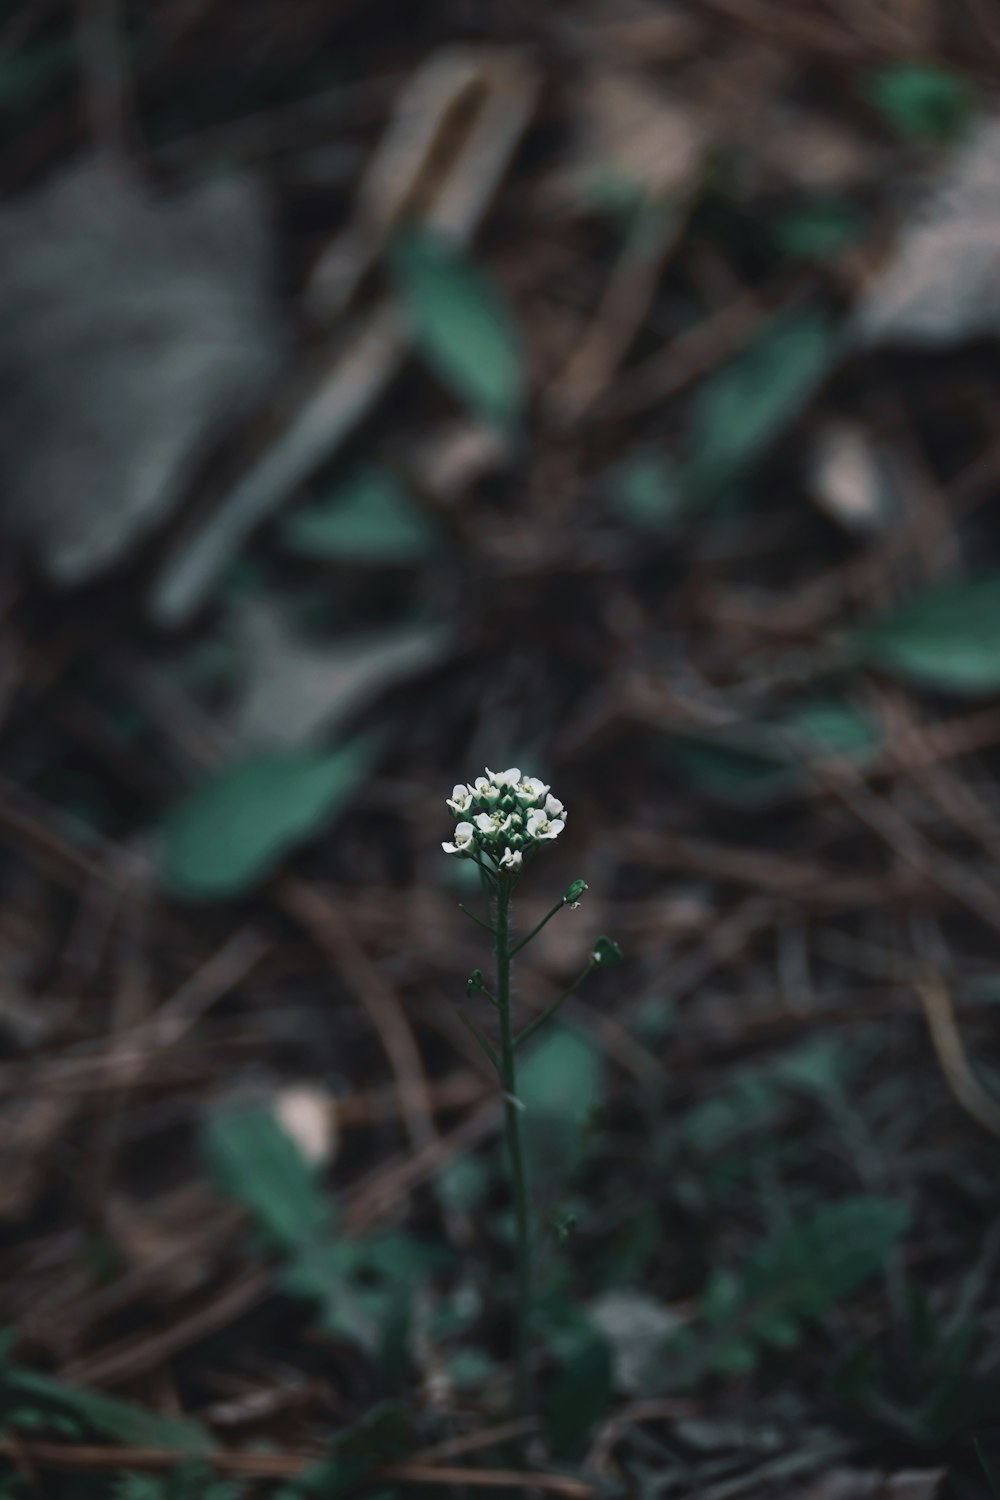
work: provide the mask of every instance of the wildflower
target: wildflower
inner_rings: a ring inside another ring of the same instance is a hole
[[[479,813],[474,820],[476,826],[486,837],[493,838],[510,828],[513,816],[508,812],[505,817],[502,812],[498,811],[493,813]]]
[[[535,809],[529,813],[527,821],[526,830],[528,837],[535,840],[547,840],[556,838],[565,825],[564,820],[556,817],[550,818],[544,809]]]
[[[452,797],[446,800],[448,805],[456,814],[461,815],[469,810],[472,804],[472,791],[468,786],[461,784],[456,784],[453,790]]]
[[[519,768],[514,767],[502,772],[494,773],[487,768],[487,775],[498,787],[515,789],[521,781],[521,773]]]
[[[499,800],[501,793],[501,788],[489,777],[479,776],[471,789],[477,801],[492,804]]]
[[[442,847],[446,853],[462,856],[471,853],[475,830],[471,822],[461,822],[455,827],[454,842],[443,842]]]
[[[548,793],[545,800],[544,811],[551,818],[561,817],[565,818],[565,810],[564,806],[560,800]],[[546,794],[549,788],[545,788]]]
[[[500,860],[500,867],[511,870],[519,868],[522,864],[523,856],[520,850],[512,849],[508,847],[504,852]]]
[[[525,807],[533,807],[539,805],[550,789],[537,778],[528,777],[518,783],[514,789],[518,801]]]

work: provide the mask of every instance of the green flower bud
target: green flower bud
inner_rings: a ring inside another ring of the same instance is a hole
[[[484,993],[486,988],[483,975],[481,970],[477,968],[472,972],[467,981],[466,990],[467,998],[472,998],[478,994]]]
[[[620,947],[615,941],[605,936],[601,936],[597,940],[590,959],[594,965],[600,967],[606,967],[621,962],[624,956]]]
[[[588,885],[583,879],[577,879],[572,882],[568,888],[563,898],[564,903],[574,907],[579,904],[579,899],[585,891],[589,889]]]

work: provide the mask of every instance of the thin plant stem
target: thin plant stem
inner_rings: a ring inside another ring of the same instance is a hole
[[[496,909],[496,960],[497,982],[496,995],[500,1034],[500,1075],[504,1098],[506,1144],[508,1152],[516,1226],[517,1292],[515,1363],[517,1415],[524,1417],[530,1415],[531,1399],[528,1326],[531,1297],[530,1243],[527,1188],[522,1132],[522,1106],[517,1094],[515,1044],[511,1011],[510,977],[511,961],[510,934],[511,884],[504,878],[498,885]]]
[[[528,934],[517,943],[511,950],[511,958],[523,949],[566,904],[565,896],[561,898]]]
[[[474,922],[495,937],[495,931],[492,925],[482,919],[472,912],[461,903],[459,903],[459,910]]]
[[[594,966],[593,962],[589,962],[572,983],[549,1005],[518,1032],[514,1037],[515,1047],[520,1045],[537,1030],[540,1026],[554,1015],[568,997],[569,998],[593,970]]]

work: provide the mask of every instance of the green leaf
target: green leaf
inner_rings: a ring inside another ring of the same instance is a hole
[[[232,1110],[215,1115],[205,1127],[202,1145],[219,1186],[248,1210],[276,1248],[289,1252],[301,1250],[321,1235],[332,1232],[333,1220],[332,1206],[322,1190],[315,1173],[294,1142],[267,1108]]]
[[[775,722],[775,727],[801,737],[806,746],[818,754],[863,757],[876,751],[880,744],[880,734],[870,715],[859,707],[837,699],[823,699],[806,702],[793,708]]]
[[[493,283],[442,236],[423,230],[410,229],[397,237],[390,255],[390,265],[415,345],[446,385],[473,410],[507,427],[518,417],[525,399],[525,375],[520,339],[512,316]]]
[[[291,515],[282,528],[282,540],[291,551],[313,558],[373,564],[410,564],[420,562],[438,550],[443,539],[440,529],[411,497],[405,487],[391,471],[372,467],[360,470],[334,491],[325,503]]]
[[[572,1174],[584,1160],[591,1141],[591,1122],[604,1097],[604,1076],[602,1055],[588,1038],[570,1029],[557,1026],[539,1034],[540,1040],[526,1045],[518,1092],[526,1111],[526,1148],[531,1171],[548,1183]]]
[[[779,216],[774,223],[772,230],[778,248],[786,255],[796,260],[825,261],[863,238],[864,225],[860,215],[850,206],[836,199],[818,196],[798,203]]]
[[[787,768],[776,756],[713,741],[678,736],[668,738],[665,745],[666,756],[672,767],[691,780],[704,795],[726,806],[737,807],[760,806],[787,791],[790,783]]]
[[[910,1215],[903,1204],[876,1197],[855,1197],[824,1206],[763,1244],[738,1272],[715,1272],[702,1297],[702,1313],[707,1323],[724,1333],[732,1326],[736,1356],[741,1362],[756,1341],[787,1349],[798,1340],[798,1323],[818,1318],[877,1274],[909,1224]],[[725,1340],[711,1357],[713,1367],[731,1369],[729,1356],[735,1349]]]
[[[354,796],[366,776],[373,755],[373,740],[366,736],[328,752],[290,752],[262,755],[231,766],[198,787],[169,814],[162,827],[159,845],[161,876],[168,889],[179,896],[200,900],[225,899],[243,894],[267,876],[290,850],[328,827]]]
[[[210,1435],[194,1420],[159,1416],[131,1403],[94,1391],[73,1387],[41,1374],[16,1367],[7,1367],[0,1377],[5,1406],[12,1395],[41,1403],[55,1412],[73,1416],[88,1428],[133,1447],[164,1448],[198,1454],[212,1452],[214,1445]]]
[[[893,614],[857,632],[852,641],[854,653],[863,662],[922,685],[963,694],[987,693],[1000,688],[1000,572],[933,588]]]
[[[954,140],[968,122],[975,104],[974,90],[965,79],[940,67],[917,64],[897,64],[880,70],[869,77],[865,86],[865,94],[886,120],[901,136],[944,143]]]
[[[612,1357],[608,1340],[588,1321],[582,1319],[550,1335],[547,1342],[557,1361],[557,1368],[545,1393],[544,1407],[546,1431],[553,1456],[561,1460],[575,1460],[581,1456],[591,1430],[606,1415],[612,1395]]]
[[[416,1445],[416,1431],[406,1412],[394,1403],[384,1403],[373,1408],[353,1427],[337,1435],[333,1440],[331,1458],[318,1464],[280,1492],[279,1500],[298,1500],[302,1497],[318,1496],[325,1500],[337,1500],[361,1487],[372,1471],[386,1464],[403,1459]]]
[[[626,524],[640,531],[667,532],[680,515],[684,505],[684,494],[674,467],[660,454],[639,451],[631,455],[610,474],[608,482],[608,499],[613,509]]]
[[[541,1040],[527,1049],[520,1076],[519,1093],[529,1118],[577,1127],[602,1100],[604,1083],[601,1056],[591,1041],[576,1031],[563,1027],[555,1027],[544,1034]]]
[[[750,348],[700,388],[693,407],[687,480],[696,497],[713,498],[760,458],[809,401],[832,364],[837,345],[828,321],[816,312],[789,312],[778,317]]]

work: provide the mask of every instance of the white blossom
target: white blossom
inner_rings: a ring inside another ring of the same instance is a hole
[[[526,832],[530,838],[538,840],[548,840],[556,838],[565,825],[564,820],[557,818],[550,819],[544,809],[535,809],[528,814]]]
[[[564,806],[559,799],[550,794],[546,796],[544,807],[544,811],[550,818],[557,817],[562,817],[565,821],[565,811]],[[548,793],[548,787],[544,789]]]
[[[475,817],[474,822],[481,832],[490,837],[505,832],[510,828],[513,816],[509,813],[504,816],[498,811],[493,813],[480,813]]]
[[[475,830],[471,822],[461,822],[455,827],[454,842],[442,842],[442,849],[449,854],[463,855],[471,850]]]
[[[515,869],[521,866],[523,857],[521,851],[507,848],[500,860],[500,868]]]
[[[487,777],[481,776],[476,778],[472,791],[477,799],[481,801],[494,802],[498,800],[501,794],[501,788],[492,780]]]
[[[453,790],[452,797],[446,800],[448,805],[455,813],[459,815],[468,811],[471,806],[473,793],[467,785],[461,784],[456,784]]]
[[[500,788],[516,788],[521,780],[520,768],[514,767],[502,772],[491,772],[487,766],[487,776]]]
[[[543,783],[537,778],[527,777],[515,787],[515,794],[522,805],[529,806],[539,803],[549,790],[548,786]]]

